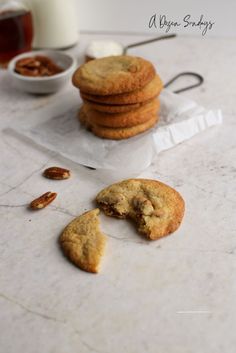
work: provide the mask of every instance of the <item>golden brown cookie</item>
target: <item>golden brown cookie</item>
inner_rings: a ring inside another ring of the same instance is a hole
[[[147,101],[159,95],[163,87],[163,83],[158,75],[154,75],[156,76],[146,85],[143,88],[135,90],[131,92],[114,95],[111,92],[108,96],[95,95],[89,94],[82,91],[80,92],[82,99],[84,99],[102,104],[121,105],[131,104],[135,104]]]
[[[120,56],[112,56],[90,61],[80,66],[73,75],[72,80],[74,85],[84,92],[95,95],[109,95],[129,92],[143,87],[155,77],[155,69],[151,62],[139,57],[124,55]]]
[[[84,103],[84,112],[88,119],[91,124],[113,128],[121,128],[126,127],[124,128],[132,127],[137,125],[142,124],[149,120],[158,112],[160,104],[159,100],[155,99],[137,109],[128,112],[112,114],[108,113],[103,113],[90,108],[90,105]]]
[[[129,138],[146,131],[147,130],[151,128],[156,124],[159,119],[159,117],[156,113],[152,116],[151,116],[149,120],[141,124],[132,127],[122,128],[110,128],[98,125],[95,125],[91,123],[84,112],[82,107],[79,111],[78,116],[81,123],[82,124],[88,129],[92,131],[96,136],[107,139],[118,140]]]
[[[98,204],[102,209],[106,215],[121,218],[129,218],[135,221],[139,232],[143,234],[149,239],[154,240],[167,235],[175,231],[180,226],[184,213],[185,206],[184,201],[180,194],[177,191],[165,184],[155,180],[143,179],[128,179],[110,186],[104,189],[97,195],[96,200]]]
[[[90,125],[86,116],[84,109],[84,105],[82,105],[79,110],[78,113],[78,118],[81,124],[83,125],[87,128],[91,127],[90,126]]]
[[[91,124],[90,128],[93,133],[97,136],[102,138],[116,140],[126,139],[137,135],[141,133],[146,131],[151,128],[156,124],[158,120],[158,116],[156,114],[147,121],[141,124],[132,127],[122,128],[109,128]]]
[[[94,102],[84,99],[83,100],[86,105],[92,109],[97,111],[99,112],[112,114],[129,112],[141,107],[149,102],[155,98],[153,98],[147,101],[133,104],[116,105],[106,104],[104,104]]]
[[[76,218],[66,227],[64,231],[60,237],[60,243],[63,251],[68,258],[77,266],[83,270],[95,273],[99,271],[99,267],[102,256],[104,252],[106,242],[106,238],[104,234],[100,231],[99,226],[99,218],[98,220],[99,209],[96,209],[89,211]]]

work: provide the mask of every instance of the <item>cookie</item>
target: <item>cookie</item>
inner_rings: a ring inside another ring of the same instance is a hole
[[[155,180],[143,179],[128,179],[110,186],[104,189],[97,195],[96,200],[99,206],[104,212],[106,215],[121,218],[131,218],[136,224],[139,232],[145,235],[149,239],[154,240],[165,236],[177,230],[181,223],[184,213],[185,206],[183,198],[181,196],[177,191],[165,184]]]
[[[111,94],[106,96],[94,95],[89,94],[82,91],[80,93],[82,99],[84,99],[102,104],[121,105],[131,104],[135,104],[147,101],[159,95],[163,87],[163,83],[158,75],[154,75],[156,76],[146,85],[143,88],[135,90],[131,92],[123,94],[119,94],[115,95]]]
[[[79,110],[78,113],[78,118],[81,124],[87,128],[91,127],[90,126],[84,110],[84,105],[82,105]]]
[[[95,209],[90,211],[89,211],[76,218],[66,227],[59,240],[63,251],[66,256],[77,266],[83,270],[90,272],[97,273],[99,269],[100,262],[105,249],[106,239],[105,235],[100,231],[99,226],[99,218],[98,220],[99,209]]]
[[[79,119],[82,124],[88,129],[92,131],[96,136],[107,139],[118,140],[129,138],[146,131],[147,130],[151,128],[156,124],[159,119],[159,118],[156,113],[151,116],[149,120],[141,124],[134,126],[130,127],[118,128],[111,128],[93,124],[87,117],[82,107],[79,112]]]
[[[95,102],[94,102],[84,99],[83,100],[86,105],[92,109],[103,113],[115,114],[116,113],[122,113],[129,112],[141,107],[152,100],[153,100],[153,98],[147,101],[138,103],[130,104],[119,105],[103,104]]]
[[[143,87],[155,77],[155,69],[151,62],[139,57],[124,55],[119,56],[111,56],[90,61],[80,66],[73,75],[72,79],[72,83],[82,91],[94,95],[109,95],[129,92]]]
[[[131,127],[137,125],[142,124],[149,120],[150,118],[156,114],[160,107],[160,103],[156,98],[150,102],[144,105],[139,108],[129,112],[123,113],[112,114],[99,112],[93,109],[92,110],[88,104],[84,104],[84,112],[91,124],[115,128],[124,127]]]
[[[157,115],[156,114],[147,121],[142,124],[137,125],[132,127],[122,128],[109,128],[91,124],[90,128],[91,130],[96,136],[107,139],[116,140],[126,139],[137,135],[146,131],[151,128],[157,123],[158,119]]]
[[[84,126],[88,128],[89,128],[88,118],[87,120],[86,115],[84,111],[84,105],[82,105],[78,111],[78,118],[80,123]]]

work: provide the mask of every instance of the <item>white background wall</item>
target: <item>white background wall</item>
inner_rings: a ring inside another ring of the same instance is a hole
[[[166,15],[169,20],[178,21],[182,23],[182,20],[185,15],[190,14],[192,19],[197,22],[202,13],[205,20],[210,20],[215,23],[212,28],[207,32],[206,36],[236,37],[236,0],[145,0],[76,0],[78,8],[78,14],[81,30],[98,31],[104,31],[141,32],[139,33],[147,32],[151,34],[158,33],[156,34],[164,33],[165,29],[148,29],[148,23],[150,18],[154,13]],[[201,31],[197,28],[184,28],[183,25],[171,31],[180,34],[201,36]]]

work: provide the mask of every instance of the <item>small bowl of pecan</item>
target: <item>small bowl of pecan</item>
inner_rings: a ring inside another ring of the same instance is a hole
[[[20,54],[10,61],[8,66],[8,70],[14,82],[14,85],[21,90],[35,94],[47,94],[54,93],[65,87],[71,80],[71,77],[76,66],[76,62],[74,58],[68,54],[56,51],[43,50],[45,51],[37,51]]]

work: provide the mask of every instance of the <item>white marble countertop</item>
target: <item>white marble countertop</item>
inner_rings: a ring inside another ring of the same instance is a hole
[[[92,207],[94,195],[106,184],[97,177],[96,171],[89,170],[46,151],[38,146],[2,132],[0,140],[0,218],[1,234],[0,311],[1,315],[0,338],[1,352],[8,353],[69,353],[73,352],[124,353],[162,352],[175,353],[235,353],[236,295],[235,273],[236,267],[236,204],[235,200],[236,152],[235,130],[236,108],[235,102],[236,82],[236,41],[231,39],[183,38],[157,43],[151,47],[136,48],[132,53],[143,55],[158,62],[158,70],[164,81],[181,71],[197,71],[205,76],[205,85],[184,94],[206,107],[221,108],[224,116],[224,125],[212,128],[175,148],[161,154],[156,163],[143,173],[142,177],[156,178],[173,186],[182,194],[186,202],[186,214],[181,228],[171,236],[151,243],[141,240],[130,225],[121,220],[119,232],[112,232],[113,220],[102,216],[102,229],[109,234],[107,254],[104,259],[101,274],[93,275],[83,272],[72,265],[62,256],[57,240],[62,229],[73,217]],[[34,96],[16,91],[6,71],[0,71],[0,123],[1,129],[12,125],[17,117],[28,115],[63,94],[63,91],[51,96]],[[43,169],[53,165],[62,165],[73,171],[73,177],[67,181],[55,183],[40,176]],[[26,206],[32,199],[48,190],[57,191],[59,196],[52,205],[39,212],[30,212]],[[81,60],[84,47],[88,41],[100,36],[82,35],[79,47],[69,50]],[[144,37],[112,36],[123,43],[139,40]],[[73,90],[72,85],[64,90]]]

